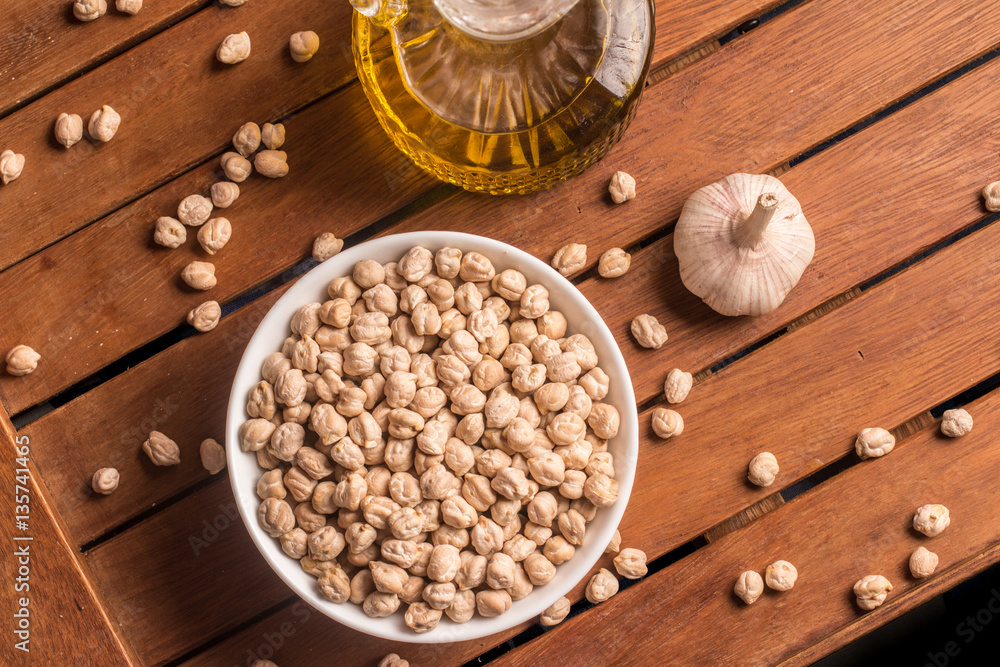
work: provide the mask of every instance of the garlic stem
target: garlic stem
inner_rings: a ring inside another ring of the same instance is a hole
[[[755,207],[749,216],[735,228],[735,240],[740,247],[747,248],[756,248],[762,239],[764,233],[773,216],[778,204],[778,199],[776,194],[772,192],[767,192],[760,195]]]

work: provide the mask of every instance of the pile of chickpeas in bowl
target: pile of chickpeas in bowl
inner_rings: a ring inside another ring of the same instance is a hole
[[[549,285],[532,281],[518,268],[497,269],[488,255],[475,250],[413,245],[393,263],[360,258],[327,284],[325,301],[298,302],[289,320],[290,336],[263,360],[246,400],[236,437],[239,449],[256,463],[257,528],[276,540],[282,552],[315,579],[313,589],[326,604],[359,606],[366,618],[400,617],[410,633],[430,633],[446,617],[453,625],[496,618],[556,579],[560,569],[587,543],[589,568],[603,551],[621,516],[619,478],[626,467],[629,490],[634,472],[634,446],[624,467],[608,447],[619,435],[623,414],[607,397],[613,382],[588,335],[574,331],[572,319],[551,306]],[[601,525],[601,545],[587,539],[590,522],[614,509],[614,519]],[[559,590],[538,598],[552,603],[586,573],[559,582]],[[387,637],[399,634],[360,621],[360,629]],[[632,431],[634,398],[626,414]],[[241,508],[246,516],[252,502],[244,497]],[[558,290],[576,290],[559,278]]]

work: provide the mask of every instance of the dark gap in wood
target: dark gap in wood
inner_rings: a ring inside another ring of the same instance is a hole
[[[175,494],[151,506],[142,512],[108,530],[89,542],[83,544],[80,548],[80,552],[84,554],[157,514],[161,511],[177,503],[191,495],[228,476],[225,472],[218,475],[212,475],[193,484],[179,489]]]
[[[931,255],[1000,220],[1000,213],[993,213],[972,224],[924,250],[917,253],[891,267],[862,283],[857,288],[862,292],[866,291],[890,278]]]
[[[69,73],[52,84],[21,100],[4,110],[0,110],[0,120],[25,107],[64,85],[68,82],[85,75],[143,42],[148,40],[191,17],[212,4],[211,0],[204,0],[201,4],[190,9],[187,13],[181,14],[162,24],[150,26],[144,31],[135,34],[123,42],[114,50],[80,68]]]
[[[176,667],[219,644],[247,629],[256,623],[285,609],[301,599],[296,596],[291,596],[226,631],[219,634],[194,648],[177,658],[164,664],[163,667]]]
[[[808,0],[790,0],[790,1],[782,3],[765,12],[758,17],[752,18],[742,23],[729,33],[723,36],[718,39],[720,45],[724,45],[745,34],[767,22],[806,2]]]
[[[732,355],[716,363],[709,368],[708,374],[714,374],[742,358],[769,344],[784,335],[788,331],[787,327],[783,327],[754,343],[744,348]],[[699,373],[702,380],[706,377]]]
[[[940,419],[945,411],[966,405],[984,396],[1000,387],[1000,373],[997,373],[950,399],[930,409],[930,414],[934,420]]]
[[[640,578],[632,580],[619,576],[619,593],[637,584],[667,567],[687,557],[709,544],[705,537],[699,536],[669,552],[647,563],[648,570],[646,575]],[[477,667],[488,663],[544,634],[550,629],[539,624],[535,624],[521,633],[513,637],[472,659],[465,663],[462,667]],[[564,619],[563,623],[595,606],[584,598],[572,605],[569,615]]]
[[[901,110],[959,78],[988,63],[1000,56],[1000,45],[992,49],[961,66],[948,72],[931,82],[905,96],[881,110],[854,124],[837,134],[792,158],[788,163],[790,167],[794,167]]]

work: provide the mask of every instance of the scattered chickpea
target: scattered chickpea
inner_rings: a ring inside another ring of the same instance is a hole
[[[257,153],[254,159],[254,166],[257,172],[268,178],[280,178],[288,174],[289,168],[287,162],[287,155],[284,151],[274,150],[264,150]]]
[[[788,591],[793,587],[797,579],[798,574],[796,568],[789,561],[779,560],[767,566],[765,573],[765,580],[768,587],[778,591]]]
[[[620,204],[635,198],[636,194],[636,183],[634,178],[625,172],[617,171],[613,175],[609,184],[609,192],[613,200],[616,204]]]
[[[8,352],[5,358],[7,374],[18,377],[27,375],[35,371],[41,356],[33,349],[26,345],[17,345]]]
[[[143,4],[143,0],[116,0],[116,7],[120,12],[135,16],[142,8]]]
[[[895,444],[895,438],[891,433],[882,428],[876,427],[872,428],[866,428],[861,431],[857,437],[855,445],[858,456],[863,460],[870,458],[881,457],[891,452]]]
[[[973,418],[965,409],[952,409],[944,412],[940,427],[942,434],[952,438],[960,437],[968,434],[973,429]]]
[[[571,601],[565,596],[559,599],[543,611],[540,617],[540,623],[544,626],[553,626],[558,624],[566,618],[571,610]]]
[[[214,255],[228,243],[232,234],[232,228],[231,224],[227,218],[220,217],[209,219],[199,230],[197,236],[199,243],[206,253],[210,255]]]
[[[249,57],[251,49],[250,36],[244,31],[237,34],[230,34],[221,43],[216,52],[216,56],[219,61],[225,64],[235,64],[243,61]]]
[[[282,147],[285,141],[285,128],[283,124],[279,123],[276,124],[266,123],[262,126],[261,133],[262,142],[267,149],[276,150]]]
[[[620,531],[616,529],[614,534],[611,540],[605,550],[605,553],[618,553],[620,549],[621,537]]]
[[[308,61],[317,53],[320,45],[320,41],[318,35],[312,31],[304,31],[293,33],[289,39],[289,48],[292,59],[296,62],[301,63]]]
[[[182,271],[181,276],[185,283],[194,289],[203,291],[213,288],[217,283],[214,264],[206,262],[194,261],[187,265]]]
[[[233,136],[232,143],[237,152],[244,157],[248,157],[257,150],[261,142],[261,129],[255,122],[247,122],[241,126]]]
[[[221,308],[218,302],[214,301],[206,301],[190,311],[187,316],[187,322],[200,332],[207,332],[215,328],[218,324],[221,318]]]
[[[165,466],[178,465],[180,462],[180,453],[178,445],[171,439],[159,431],[152,431],[142,446],[143,450],[154,464],[158,466]]]
[[[247,0],[220,0],[221,4],[231,7],[236,7],[241,6],[247,2]]]
[[[734,593],[748,605],[752,604],[763,594],[764,582],[760,574],[752,570],[747,570],[740,574],[734,586]]]
[[[119,473],[117,469],[113,468],[101,468],[94,473],[91,481],[91,485],[94,492],[103,495],[109,495],[117,489],[119,484]]]
[[[995,212],[1000,211],[1000,181],[996,181],[985,186],[982,192],[986,209],[991,212]]]
[[[585,591],[585,595],[588,601],[595,604],[605,601],[617,593],[619,589],[619,584],[618,580],[611,572],[602,567],[589,581]]]
[[[54,132],[56,140],[62,145],[67,148],[71,147],[82,139],[83,133],[83,127],[82,118],[77,114],[72,114],[60,113],[56,121]]]
[[[73,14],[78,20],[86,22],[92,21],[104,15],[107,11],[107,4],[106,0],[75,0],[73,7]]]
[[[0,181],[6,185],[15,180],[21,175],[26,160],[22,154],[17,154],[10,150],[6,150],[0,153]]]
[[[203,467],[211,474],[215,475],[227,466],[225,449],[217,442],[211,438],[203,440],[200,446],[200,456]]]
[[[641,346],[651,349],[660,349],[667,340],[668,336],[665,329],[658,321],[655,317],[648,314],[642,314],[633,319],[631,325],[631,331],[636,340]]]
[[[913,529],[929,537],[934,537],[942,533],[950,524],[950,512],[944,505],[938,504],[926,504],[917,508],[912,523]]]
[[[325,232],[316,238],[313,244],[312,256],[315,261],[319,262],[323,262],[336,255],[342,250],[344,243],[342,239],[338,239],[332,232]]]
[[[853,589],[857,599],[857,603],[860,608],[866,611],[874,609],[882,604],[893,587],[891,583],[883,575],[866,575],[855,583]]]
[[[598,270],[599,275],[605,278],[614,278],[621,277],[629,270],[631,262],[631,255],[620,248],[615,247],[604,252],[599,259]]]
[[[924,578],[933,574],[937,567],[939,562],[939,557],[935,553],[930,551],[921,545],[913,551],[909,559],[909,568],[913,577],[918,578]]]
[[[121,115],[108,105],[103,105],[100,109],[96,111],[91,115],[88,126],[88,132],[92,138],[101,142],[108,142],[114,137],[120,127],[121,119]]]
[[[682,371],[675,367],[668,372],[664,385],[664,391],[667,401],[672,404],[676,404],[680,403],[686,398],[692,387],[693,381],[693,377],[691,373]]]
[[[552,267],[559,271],[560,274],[567,277],[581,270],[586,266],[587,260],[587,246],[583,244],[571,243],[560,248],[556,253],[551,263]]]
[[[233,204],[240,195],[240,191],[239,187],[236,183],[225,181],[221,181],[212,185],[210,192],[212,202],[215,208],[227,208]]]
[[[765,487],[770,486],[774,481],[779,469],[778,463],[776,458],[771,452],[763,452],[758,454],[750,461],[748,474],[748,478],[750,482],[758,486]]]
[[[199,194],[193,194],[186,197],[179,203],[177,211],[177,219],[185,225],[195,227],[204,224],[209,218],[213,209],[213,205],[211,200]]]
[[[390,653],[381,659],[377,667],[409,667],[409,664],[407,660],[401,658],[396,653]]]
[[[248,178],[252,170],[252,165],[250,161],[236,152],[225,152],[222,157],[220,164],[227,178],[236,183],[241,183]]]
[[[613,560],[616,571],[623,576],[629,579],[638,579],[646,575],[648,571],[646,562],[647,558],[646,554],[641,550],[634,548],[626,548],[621,550],[619,554]]]
[[[666,439],[682,434],[684,426],[683,419],[680,414],[673,410],[662,407],[658,407],[653,410],[651,417],[651,424],[654,432],[659,438]]]
[[[170,217],[164,216],[157,219],[155,224],[153,240],[157,244],[170,249],[175,249],[183,245],[187,238],[186,228],[177,219]]]

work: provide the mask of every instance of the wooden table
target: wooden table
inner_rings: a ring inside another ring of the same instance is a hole
[[[25,342],[43,354],[37,372],[22,379],[0,374],[3,492],[0,499],[5,589],[19,574],[13,549],[30,544],[30,655],[16,651],[7,631],[0,650],[2,664],[243,665],[256,655],[283,665],[371,665],[392,650],[418,665],[459,665],[484,654],[496,664],[808,664],[1000,561],[1000,498],[995,483],[1000,395],[982,384],[1000,371],[995,314],[1000,303],[996,217],[985,212],[978,190],[999,177],[1000,5],[992,0],[659,0],[655,61],[637,118],[620,146],[583,176],[545,193],[494,199],[453,190],[418,171],[388,143],[353,74],[347,2],[255,0],[236,10],[203,0],[151,0],[135,18],[114,11],[88,25],[73,20],[67,3],[6,0],[0,30],[0,144],[28,157],[24,175],[0,193],[0,351]],[[591,267],[575,281],[608,321],[627,357],[639,403],[642,437],[637,483],[621,528],[624,545],[645,549],[653,565],[648,577],[544,633],[535,625],[473,642],[434,646],[392,644],[342,628],[297,600],[260,558],[237,517],[228,478],[208,475],[196,454],[203,437],[222,438],[230,381],[253,327],[287,285],[308,268],[312,239],[329,230],[354,244],[376,235],[419,229],[469,230],[511,243],[548,260],[567,241],[588,244]],[[735,171],[776,173],[800,201],[816,235],[816,257],[780,309],[757,319],[718,317],[680,286],[671,229],[691,191]],[[237,231],[215,260],[220,280],[209,296],[226,305],[221,326],[197,336],[183,319],[205,296],[182,288],[178,271],[199,255],[192,242],[172,252],[151,244],[152,222],[220,178],[219,158],[240,123],[283,120],[292,173],[277,182],[252,176],[227,214]],[[672,366],[696,372],[682,437],[663,443],[649,432],[649,416]],[[88,115],[106,103],[124,117],[112,142],[61,148],[51,136],[59,112]],[[737,572],[791,560],[801,573],[796,589],[744,606],[730,593]],[[893,429],[900,441],[891,456],[861,463],[852,452],[857,431],[873,424]],[[868,573],[884,573],[895,586],[885,606],[864,614],[853,605],[852,583]],[[943,502],[955,517],[950,530],[928,542],[908,527],[915,506]],[[181,466],[155,469],[138,448],[152,428],[170,434],[182,446]],[[671,338],[658,352],[639,348],[629,334],[629,321],[644,311],[659,317]],[[30,458],[30,517],[25,531],[14,522],[15,446]],[[251,61],[232,68],[216,64],[213,51],[225,35],[245,29],[253,36]],[[952,442],[937,434],[941,406],[966,404],[977,420],[972,434]],[[745,483],[747,460],[763,449],[777,454],[782,470],[774,486],[762,490]],[[618,245],[632,252],[632,270],[620,280],[601,280],[592,268],[603,249]],[[297,65],[287,54],[287,37],[301,28],[318,32],[323,48],[311,62]],[[927,581],[908,576],[907,555],[922,543],[940,555],[940,570]],[[605,192],[609,176],[619,168],[636,176],[639,197],[615,207]],[[123,484],[109,497],[93,497],[88,477],[102,465],[119,468]],[[3,594],[4,627],[12,629],[18,596]],[[804,479],[814,487],[789,501]]]

